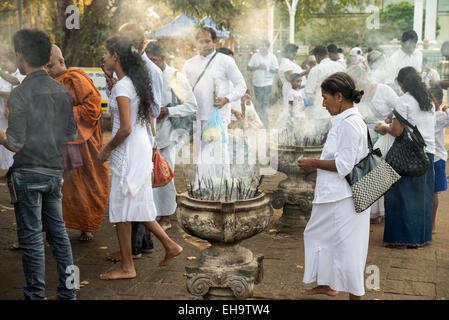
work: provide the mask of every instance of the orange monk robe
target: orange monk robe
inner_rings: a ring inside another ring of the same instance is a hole
[[[109,192],[109,186],[108,167],[106,163],[101,163],[96,159],[103,146],[100,119],[102,114],[101,103],[101,95],[88,75],[80,69],[71,68],[56,78],[57,81],[66,86],[72,95],[74,106],[74,116],[78,126],[78,136],[76,141],[68,143],[79,145],[83,166],[64,172],[64,182],[62,190],[63,196],[63,215],[67,228],[75,229],[87,232],[98,232],[100,228],[108,200]]]

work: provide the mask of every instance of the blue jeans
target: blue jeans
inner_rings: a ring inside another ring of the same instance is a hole
[[[268,109],[270,105],[271,96],[272,90],[272,86],[258,87],[254,86],[254,91],[257,104],[258,105],[256,105],[259,116],[264,125],[268,125]]]
[[[13,171],[8,174],[8,183],[15,212],[19,244],[22,250],[22,262],[26,283],[24,290],[25,299],[38,300],[45,298],[45,253],[42,230],[44,225],[46,233],[46,239],[51,247],[56,261],[59,278],[59,284],[57,290],[58,297],[62,300],[76,299],[76,290],[73,281],[74,277],[72,251],[62,215],[62,195],[61,190],[64,179],[35,173]]]

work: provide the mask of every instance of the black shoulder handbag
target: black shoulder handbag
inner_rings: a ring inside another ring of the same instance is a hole
[[[382,155],[380,149],[373,150],[372,142],[370,137],[369,130],[367,132],[369,151],[368,155],[355,165],[353,169],[345,178],[351,187],[353,194],[353,198],[356,212],[361,213],[367,209],[376,201],[389,191],[401,177],[386,161],[382,159]]]
[[[385,160],[389,164],[402,176],[423,176],[430,167],[430,161],[424,149],[426,145],[422,136],[416,126],[414,126],[404,118],[394,109],[393,113],[404,129],[401,135],[395,138],[395,141],[387,154]]]

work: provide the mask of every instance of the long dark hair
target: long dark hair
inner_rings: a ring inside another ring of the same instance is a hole
[[[154,102],[154,97],[153,97],[151,80],[149,76],[147,68],[137,50],[132,44],[132,42],[127,38],[117,36],[109,38],[106,42],[106,47],[110,54],[114,55],[116,52],[119,57],[121,66],[126,75],[130,78],[135,88],[137,94],[140,99],[137,116],[138,119],[142,124],[149,123],[151,115],[151,107]]]
[[[397,77],[397,81],[403,85],[406,91],[410,93],[417,101],[421,110],[424,111],[432,111],[432,102],[430,96],[426,87],[417,71],[413,67],[405,67],[400,70]]]
[[[322,90],[334,96],[338,92],[340,92],[344,98],[355,103],[359,103],[365,91],[360,91],[356,90],[356,87],[354,81],[351,76],[346,73],[342,72],[338,72],[331,75],[322,82],[321,87]]]

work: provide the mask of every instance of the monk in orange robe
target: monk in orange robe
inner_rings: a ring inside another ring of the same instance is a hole
[[[65,144],[63,150],[64,183],[62,188],[63,198],[63,215],[67,228],[81,230],[80,241],[93,240],[93,233],[99,231],[107,204],[109,193],[108,165],[96,160],[103,146],[100,118],[102,114],[101,103],[101,95],[93,83],[92,79],[81,69],[73,68],[67,69],[61,50],[55,44],[52,48],[50,61],[47,67],[47,72],[57,81],[66,86],[72,95],[74,107],[74,114],[78,127],[78,136],[76,141]]]

